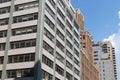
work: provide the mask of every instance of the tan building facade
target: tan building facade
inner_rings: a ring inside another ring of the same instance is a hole
[[[81,54],[81,80],[99,80],[99,73],[97,69],[96,68],[93,63],[92,50],[92,38],[90,34],[89,35],[89,31],[85,31],[84,28],[84,17],[83,17],[81,12],[78,10],[76,10],[76,18],[78,22],[78,23],[80,26],[80,36],[81,34],[80,40],[81,48],[80,46],[81,50],[80,48]]]

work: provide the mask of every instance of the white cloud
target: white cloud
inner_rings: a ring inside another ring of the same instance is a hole
[[[118,26],[120,26],[120,23],[118,23]]]
[[[120,11],[118,11],[118,16],[120,20]]]

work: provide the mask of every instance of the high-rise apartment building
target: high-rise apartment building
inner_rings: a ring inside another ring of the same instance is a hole
[[[106,41],[104,42],[93,42],[93,51],[94,63],[97,67],[99,71],[100,80],[117,80],[116,64],[115,61],[115,52],[113,47],[111,43],[112,42]]]
[[[80,28],[78,23],[76,20],[76,13],[69,0],[0,0],[0,78],[3,80],[80,80]]]
[[[84,17],[83,17],[81,12],[79,11],[81,10],[76,10],[76,17],[78,22],[80,26],[80,42],[81,46],[80,44],[81,57],[80,55],[81,59],[80,57],[81,61],[81,79],[84,80],[99,80],[99,74],[97,68],[94,66],[92,52],[92,38],[89,32],[89,31],[84,30]]]

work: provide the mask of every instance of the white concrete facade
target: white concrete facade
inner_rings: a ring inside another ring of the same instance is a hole
[[[100,80],[116,80],[115,77],[114,72],[113,61],[114,60],[110,59],[110,53],[108,49],[105,47],[108,47],[109,43],[105,42],[94,42],[93,45],[93,55],[94,63],[97,67],[99,71],[99,76]]]
[[[3,80],[80,80],[80,31],[79,26],[75,18],[75,11],[71,4],[69,0],[0,0],[0,78]]]

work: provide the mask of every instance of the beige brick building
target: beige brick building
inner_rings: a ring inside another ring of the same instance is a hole
[[[77,18],[78,23],[80,26],[80,36],[81,34],[80,40],[81,48],[80,46],[81,50],[80,48],[81,54],[81,80],[99,80],[99,73],[97,69],[96,68],[93,63],[92,50],[92,38],[90,34],[89,35],[89,31],[85,31],[84,28],[84,17],[83,17],[81,12],[78,10],[76,10],[76,18],[77,16],[76,20]]]

